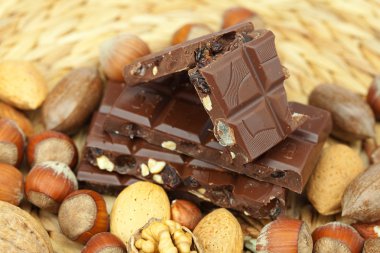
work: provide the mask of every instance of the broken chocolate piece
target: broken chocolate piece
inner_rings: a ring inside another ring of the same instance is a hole
[[[292,114],[289,109],[283,83],[285,79],[281,64],[278,58],[274,43],[274,34],[268,30],[253,31],[253,39],[238,46],[235,50],[226,52],[219,56],[215,56],[207,64],[201,59],[197,67],[189,71],[189,77],[196,89],[201,101],[208,101],[208,104],[202,103],[213,122],[214,128],[214,134],[220,144],[236,154],[242,154],[245,158],[247,163],[252,161],[284,139],[307,119],[300,113]],[[203,87],[207,87],[206,93]]]
[[[94,166],[98,167],[98,170],[103,170],[114,173],[117,171],[136,178],[157,183],[169,190],[180,191],[185,191],[216,205],[237,210],[259,218],[269,217],[273,212],[272,208],[276,208],[275,202],[280,201],[283,208],[285,191],[283,188],[267,183],[258,181],[249,177],[226,171],[216,166],[195,159],[148,143],[140,139],[131,139],[119,135],[109,134],[103,131],[103,127],[105,115],[99,113],[94,115],[88,136],[84,154],[84,159]],[[134,167],[130,167],[131,163],[123,164],[119,164],[115,161],[124,161],[127,155],[135,159]],[[78,171],[78,180],[87,180],[80,177],[81,174]],[[122,176],[115,175],[115,179]]]
[[[131,64],[126,66],[124,70],[124,77],[128,85],[134,85],[155,80],[162,77],[186,70],[188,70],[196,65],[196,59],[201,58],[204,52],[196,51],[200,48],[210,48],[211,53],[220,53],[223,49],[232,47],[232,44],[236,44],[235,37],[239,34],[246,34],[253,31],[253,23],[247,22],[232,27],[179,44],[169,47],[160,52],[154,53],[143,57]]]
[[[194,88],[182,79],[177,77],[178,83],[172,80],[169,84],[163,81],[159,84],[150,84],[135,86],[128,86],[120,93],[120,83],[109,83],[105,93],[104,100],[99,110],[103,112],[109,112],[104,127],[109,133],[141,138],[154,145],[178,152],[222,167],[238,173],[242,173],[259,180],[270,182],[279,185],[297,192],[301,192],[311,173],[316,164],[323,145],[331,130],[331,117],[327,111],[311,106],[294,103],[289,103],[292,112],[306,115],[310,118],[287,138],[254,161],[246,164],[243,158],[237,154],[230,152],[219,144],[215,139],[212,133],[212,124],[205,111],[200,104]],[[112,109],[109,103],[120,94]]]

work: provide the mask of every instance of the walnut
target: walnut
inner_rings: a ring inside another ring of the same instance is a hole
[[[134,236],[131,237],[128,244],[128,252],[137,253],[157,253],[155,252],[164,253],[202,253],[198,246],[196,238],[189,229],[172,220],[159,220],[153,219],[141,229],[136,232]]]

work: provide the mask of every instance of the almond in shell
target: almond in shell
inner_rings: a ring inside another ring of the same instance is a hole
[[[227,209],[221,208],[215,210],[204,217],[198,224],[195,228],[193,232],[195,236],[198,240],[199,246],[203,252],[212,253],[241,253],[243,249],[243,234],[242,229],[238,221]]]

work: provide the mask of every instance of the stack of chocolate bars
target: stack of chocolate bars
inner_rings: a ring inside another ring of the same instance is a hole
[[[286,189],[300,193],[317,163],[322,147],[330,132],[332,125],[329,113],[314,107],[297,103],[288,103],[283,83],[286,77],[276,52],[273,33],[266,30],[254,30],[252,23],[244,23],[219,32],[204,36],[166,49],[139,59],[134,63],[125,67],[125,83],[108,82],[98,113],[93,117],[88,136],[83,160],[78,170],[78,180],[88,187],[95,187],[98,191],[115,192],[138,180],[150,181],[161,185],[176,197],[189,198],[200,203],[210,203],[214,205],[232,209],[257,218],[275,218],[285,210],[285,199]]]

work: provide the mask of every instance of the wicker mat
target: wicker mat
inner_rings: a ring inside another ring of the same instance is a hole
[[[152,51],[161,49],[168,45],[175,30],[183,24],[193,22],[207,23],[214,30],[220,29],[222,12],[229,7],[244,6],[260,14],[266,25],[276,36],[276,45],[283,64],[288,68],[291,77],[285,82],[289,100],[307,102],[307,94],[319,83],[329,82],[347,87],[364,96],[374,75],[380,72],[380,1],[346,0],[319,0],[302,1],[280,0],[257,0],[253,1],[235,0],[189,0],[177,1],[131,0],[7,0],[0,3],[0,59],[17,59],[33,61],[46,76],[50,90],[63,75],[73,68],[98,64],[98,49],[101,42],[117,34],[127,32],[137,34],[148,43]],[[30,211],[34,216],[38,217],[49,232],[56,252],[80,252],[81,246],[66,239],[59,231],[56,217],[46,212],[35,210],[25,203],[24,208]],[[288,215],[304,219],[312,228],[323,223],[341,218],[337,216],[318,216],[311,206],[301,197],[290,194]],[[84,139],[83,132],[76,137],[77,145],[82,146]],[[107,201],[112,205],[113,197],[107,197]],[[360,144],[354,144],[355,148],[360,149]]]

